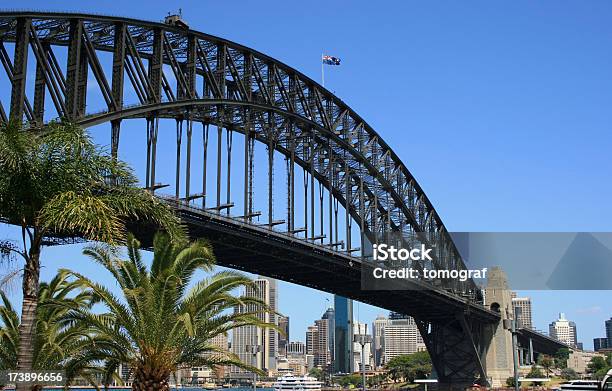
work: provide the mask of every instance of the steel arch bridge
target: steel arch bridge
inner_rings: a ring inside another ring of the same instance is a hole
[[[485,308],[480,290],[473,281],[421,281],[425,289],[402,291],[361,290],[361,273],[372,268],[365,250],[391,232],[422,242],[436,241],[434,261],[426,267],[441,269],[465,269],[463,261],[434,207],[404,164],[373,128],[339,98],[298,71],[266,55],[230,41],[171,24],[97,15],[20,11],[0,12],[0,60],[10,97],[0,104],[0,121],[18,120],[38,127],[53,118],[65,118],[87,127],[109,123],[111,154],[118,156],[122,121],[139,119],[146,131],[146,170],[143,174],[145,187],[171,204],[187,224],[192,236],[205,236],[213,242],[220,264],[312,287],[413,316],[429,349],[440,383],[460,386],[486,380],[484,357],[499,315]],[[255,146],[265,146],[267,158],[257,169],[266,171],[265,213],[255,209]],[[159,148],[176,148],[176,168],[172,187],[159,181]],[[275,155],[285,159],[282,188],[286,207],[281,215],[275,208]],[[233,133],[241,137],[241,183],[232,182]],[[175,121],[176,145],[158,145],[158,137],[168,119]],[[192,154],[195,124],[202,126],[200,153]],[[93,93],[101,103],[100,111],[87,110]],[[159,195],[161,187],[175,188],[172,196]],[[202,161],[197,170],[191,162],[196,156]],[[203,178],[198,189],[193,185],[195,177]]]

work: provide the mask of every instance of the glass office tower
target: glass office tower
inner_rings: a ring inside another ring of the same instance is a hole
[[[353,349],[353,307],[352,300],[335,294],[334,299],[335,336],[334,334],[334,373],[353,373],[352,363]]]

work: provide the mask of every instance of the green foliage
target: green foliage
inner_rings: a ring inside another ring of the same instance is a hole
[[[23,131],[18,124],[12,123],[0,127],[0,216],[9,223],[31,230],[32,239],[58,235],[83,237],[89,239],[114,243],[126,238],[126,221],[145,220],[163,227],[174,236],[183,234],[179,222],[169,209],[145,190],[139,189],[136,177],[126,164],[109,156],[105,150],[96,145],[87,133],[78,126],[65,122],[54,122],[39,131]]]
[[[550,373],[551,369],[555,366],[555,362],[553,358],[552,357],[548,355],[540,354],[537,360],[537,364],[543,368],[544,369],[546,373],[546,377],[550,377]]]
[[[94,303],[91,291],[85,289],[79,282],[69,278],[69,273],[64,271],[59,273],[48,283],[41,283],[38,298],[36,335],[34,341],[34,356],[33,369],[41,370],[50,368],[66,370],[68,378],[72,379],[77,376],[90,377],[97,369],[94,362],[81,362],[71,359],[85,347],[97,342],[95,335],[84,325],[65,321],[66,315],[73,310],[90,309]],[[4,292],[0,291],[0,297],[2,302],[0,306],[0,370],[13,369],[17,368],[17,354],[19,343],[19,317]]]
[[[424,351],[407,355],[403,355],[392,358],[386,365],[386,369],[389,371],[389,375],[393,380],[395,382],[403,380],[413,383],[415,379],[428,377],[432,370],[432,366],[430,357],[428,352]]]
[[[570,350],[567,348],[561,348],[555,353],[554,357],[555,367],[559,369],[563,369],[567,367],[567,361],[569,358],[570,354]]]
[[[512,375],[512,377],[508,377],[505,382],[508,387],[514,387],[515,385],[515,379]]]
[[[380,373],[365,379],[368,386],[369,387],[373,387],[378,386],[382,384],[386,381],[388,377],[388,373]]]
[[[612,370],[612,352],[603,357],[599,356],[593,357],[587,367],[587,372],[591,374],[598,379],[602,379],[611,368]]]
[[[574,380],[579,378],[578,374],[577,373],[574,369],[570,368],[563,368],[561,371],[561,377],[566,380]]]
[[[103,149],[96,145],[86,132],[78,126],[65,122],[54,122],[38,130],[21,130],[21,124],[12,122],[0,126],[0,220],[21,227],[22,242],[17,247],[13,242],[0,241],[0,260],[13,257],[21,257],[25,262],[23,277],[22,325],[19,348],[19,369],[30,370],[34,364],[33,349],[36,333],[37,299],[41,249],[47,239],[59,237],[75,237],[112,243],[120,243],[126,236],[126,222],[146,222],[162,228],[176,239],[184,236],[184,231],[178,219],[168,207],[148,192],[138,187],[137,179],[126,164],[108,155]],[[0,281],[4,286],[7,281],[3,276]]]
[[[356,387],[360,385],[362,379],[361,375],[357,374],[348,374],[350,375],[345,375],[340,377],[336,379],[336,383],[340,385],[341,387],[346,388]]]
[[[96,300],[103,304],[107,311],[101,313],[83,310],[72,312],[71,321],[84,324],[93,329],[104,342],[102,350],[99,343],[86,351],[79,357],[84,360],[95,358],[105,363],[107,374],[112,374],[120,363],[128,363],[134,371],[135,384],[167,384],[169,376],[183,366],[212,367],[218,365],[233,365],[262,373],[241,362],[237,355],[210,343],[213,338],[241,326],[276,327],[260,320],[256,314],[270,310],[264,303],[252,297],[231,295],[234,290],[242,288],[257,289],[253,281],[244,275],[234,271],[218,272],[191,284],[196,270],[212,271],[215,259],[210,245],[202,239],[190,244],[180,241],[172,241],[168,235],[160,233],[155,236],[153,246],[154,255],[150,269],[143,263],[138,241],[130,234],[127,240],[127,259],[121,259],[117,249],[103,245],[95,245],[87,248],[84,253],[103,266],[112,275],[119,287],[123,297],[117,297],[107,288],[78,273],[70,272],[83,284],[91,289]]]
[[[529,378],[543,378],[544,376],[542,370],[534,365],[531,369],[527,376]],[[540,382],[532,382],[532,385],[542,385],[542,383]]]
[[[309,371],[309,375],[315,378],[320,381],[322,381],[324,378],[324,371],[320,368],[314,367]]]
[[[0,297],[2,301],[0,308],[0,370],[14,369],[16,367],[17,359],[18,338],[19,318],[17,313],[12,306],[8,298],[3,291],[0,291]]]

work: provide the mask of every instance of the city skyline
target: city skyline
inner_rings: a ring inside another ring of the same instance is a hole
[[[612,316],[612,304],[602,301],[602,304],[589,305],[588,301],[576,305],[570,304],[572,300],[554,300],[555,293],[562,297],[566,295],[578,294],[584,298],[593,292],[565,291],[516,291],[517,297],[529,297],[531,302],[533,328],[548,334],[549,324],[558,318],[558,314],[562,312],[575,323],[578,331],[578,342],[583,342],[585,350],[593,350],[593,339],[605,335],[604,322]],[[354,301],[354,322],[369,323],[369,329],[378,315],[388,316],[389,311]],[[334,297],[323,292],[319,292],[321,297],[321,311],[313,310],[311,320],[304,316],[295,316],[291,327],[292,340],[299,340],[303,342],[301,335],[305,332],[306,328],[298,329],[298,319],[304,319],[303,325],[321,316],[329,305],[329,301],[325,299]],[[292,284],[280,281],[280,311],[284,311],[282,291],[286,290],[301,290],[302,287],[298,287]],[[600,292],[602,299],[610,292]],[[565,308],[560,308],[559,303],[565,303]],[[542,297],[547,294],[551,294],[542,301]]]
[[[612,304],[608,299],[609,292],[605,291],[516,291],[517,296],[531,298],[534,329],[547,332],[549,324],[562,312],[576,323],[578,331],[578,341],[583,343],[586,350],[593,350],[593,338],[605,336],[604,322],[612,317]],[[291,319],[290,326],[291,341],[305,342],[304,334],[307,326],[320,317],[333,304],[333,295],[277,279],[278,311]],[[105,271],[94,263],[86,261],[86,257],[81,254],[83,244],[45,248],[48,258],[48,267],[41,270],[41,280],[50,280],[55,273],[54,265],[65,265],[61,267],[78,267],[90,275],[105,276]],[[355,322],[366,322],[371,325],[378,315],[388,315],[388,311],[355,301],[353,313]],[[7,292],[15,304],[20,303],[18,288],[14,286]],[[12,229],[3,224],[0,227],[0,236]],[[309,296],[307,301],[302,300],[298,310],[293,301]],[[66,259],[74,259],[67,265],[62,263]],[[145,252],[145,260],[149,260],[150,254]],[[248,274],[255,280],[256,275]],[[565,308],[558,307],[562,302]]]

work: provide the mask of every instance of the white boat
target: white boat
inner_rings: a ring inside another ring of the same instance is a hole
[[[313,377],[307,376],[295,376],[291,374],[288,374],[277,378],[277,381],[273,384],[273,388],[277,391],[317,391],[321,390],[322,383]]]
[[[562,391],[597,391],[599,388],[599,382],[595,380],[575,380],[564,383],[559,386]]]

